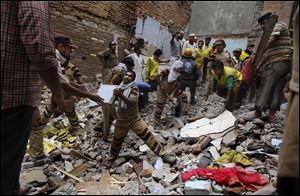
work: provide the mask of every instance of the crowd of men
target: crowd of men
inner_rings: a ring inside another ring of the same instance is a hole
[[[262,118],[262,111],[268,111],[266,121],[273,122],[276,114],[284,98],[283,89],[287,81],[287,77],[291,77],[290,83],[289,106],[285,127],[284,138],[279,165],[278,190],[282,192],[299,190],[286,189],[288,185],[294,184],[298,186],[299,157],[298,152],[299,136],[298,107],[299,103],[298,57],[299,21],[298,10],[294,20],[295,27],[294,38],[294,55],[292,55],[292,39],[285,23],[277,22],[269,40],[268,45],[258,69],[250,64],[256,55],[247,49],[236,48],[231,55],[226,49],[226,42],[222,39],[218,39],[211,45],[211,37],[200,40],[192,33],[185,41],[184,32],[175,32],[170,40],[171,48],[171,55],[170,60],[161,60],[162,50],[156,49],[151,57],[145,63],[142,52],[144,41],[138,41],[130,45],[126,52],[126,56],[119,62],[116,52],[116,41],[111,41],[108,48],[98,54],[103,66],[102,70],[103,84],[119,85],[114,91],[111,101],[107,103],[98,95],[87,91],[84,87],[79,68],[70,62],[72,52],[78,48],[69,36],[64,34],[53,34],[48,3],[40,2],[18,1],[20,2],[1,2],[1,50],[1,194],[18,194],[22,192],[19,183],[21,164],[25,153],[28,140],[30,145],[29,152],[31,160],[35,161],[45,158],[43,151],[43,139],[42,130],[50,118],[59,116],[64,112],[69,119],[72,134],[76,135],[80,130],[75,104],[79,97],[88,98],[98,103],[103,111],[103,117],[96,128],[101,130],[104,138],[111,142],[110,154],[105,163],[106,167],[111,167],[118,156],[125,138],[129,130],[134,131],[149,147],[153,152],[162,157],[163,161],[172,165],[176,163],[176,158],[170,154],[149,130],[147,125],[140,114],[147,110],[148,98],[149,93],[155,93],[156,100],[153,118],[154,129],[161,129],[161,117],[164,107],[168,100],[176,105],[174,113],[176,117],[187,114],[189,106],[197,104],[196,89],[205,89],[203,84],[208,84],[207,96],[214,92],[225,98],[225,109],[232,111],[240,107],[248,92],[253,93],[257,88],[254,112],[248,115],[247,119]],[[42,80],[52,92],[52,96],[43,111],[39,111]],[[272,13],[267,13],[260,17],[258,21],[263,30]],[[169,63],[169,68],[159,72],[159,63]],[[115,129],[111,140],[110,132],[112,121],[116,120]],[[190,101],[186,92],[187,86],[190,90]]]

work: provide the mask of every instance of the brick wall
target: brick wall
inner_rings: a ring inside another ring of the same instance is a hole
[[[289,21],[292,7],[293,1],[264,1],[264,7],[263,12],[272,12],[277,14],[278,16],[278,20],[287,24],[288,25],[289,25]]]
[[[56,1],[58,2],[53,1],[50,3],[51,7],[54,31],[61,33],[66,33],[71,36],[74,41],[79,47],[72,55],[72,62],[78,66],[85,77],[83,81],[88,82],[95,81],[95,75],[101,72],[102,65],[96,54],[107,47],[109,42],[115,37],[117,36],[119,60],[120,60],[125,56],[123,51],[126,47],[126,44],[133,35],[136,18],[145,15],[151,16],[160,22],[164,26],[176,29],[184,29],[188,22],[192,2],[180,1],[169,1],[165,2],[151,1]]]

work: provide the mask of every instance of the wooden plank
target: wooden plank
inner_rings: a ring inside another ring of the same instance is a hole
[[[61,169],[54,165],[51,165],[52,167],[61,172],[69,177],[71,177],[71,178],[80,182],[84,182],[85,181],[81,179],[76,177],[76,176],[73,175]]]
[[[73,156],[83,159],[87,160],[88,161],[92,161],[92,159],[81,154],[81,153],[74,150],[71,150],[70,154]]]
[[[82,174],[88,169],[89,165],[90,164],[83,163],[85,164],[82,164],[70,171],[69,173],[77,177],[78,177]]]
[[[268,21],[265,25],[265,29],[259,43],[256,51],[255,52],[255,56],[253,61],[253,65],[252,67],[257,70],[258,70],[261,65],[260,64],[263,59],[262,60],[263,55],[267,48],[269,39],[273,30],[278,19],[278,16],[276,15],[272,15],[268,20]]]

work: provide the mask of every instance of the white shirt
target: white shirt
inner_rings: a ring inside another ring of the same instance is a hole
[[[133,59],[134,63],[134,65],[135,65],[133,70],[135,71],[136,75],[135,81],[144,81],[143,74],[144,76],[143,72],[145,67],[145,64],[144,59],[140,53],[139,57],[136,53],[134,53],[127,56],[128,57],[129,57]]]
[[[190,41],[185,41],[182,48],[182,53],[181,53],[183,56],[184,49],[187,48],[191,48],[193,52],[193,56],[195,56],[195,52],[196,44],[195,42],[192,46],[189,42]]]

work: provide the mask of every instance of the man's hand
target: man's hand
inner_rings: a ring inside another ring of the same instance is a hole
[[[65,108],[66,106],[63,94],[61,93],[52,92],[52,95],[51,100],[52,104],[56,109],[55,108],[54,112],[56,115],[61,114],[65,111]]]
[[[97,95],[98,94],[90,93],[89,95],[89,99],[90,99],[101,105],[104,103],[104,99]]]
[[[113,94],[116,96],[118,96],[122,93],[120,89],[114,89]]]
[[[86,92],[87,92],[87,90],[85,86],[83,85],[78,85],[78,88],[83,91]]]

